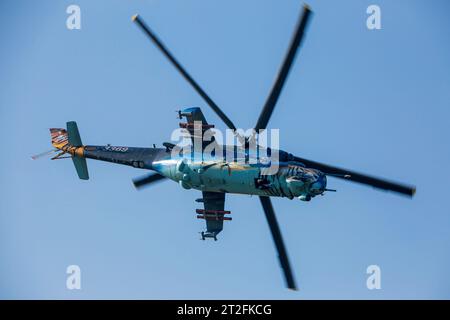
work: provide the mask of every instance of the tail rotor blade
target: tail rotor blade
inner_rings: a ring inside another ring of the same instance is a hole
[[[157,173],[153,173],[133,180],[133,183],[136,188],[139,189],[143,187],[147,186],[153,183],[167,178]]]
[[[275,214],[270,197],[259,196],[260,200],[265,213],[278,254],[278,256],[284,275],[286,282],[287,287],[293,290],[297,290],[293,274],[292,272],[287,254],[287,251],[284,244],[281,233]]]
[[[52,149],[51,150],[43,152],[39,154],[31,156],[32,160],[36,160],[42,157],[47,156],[59,150]]]

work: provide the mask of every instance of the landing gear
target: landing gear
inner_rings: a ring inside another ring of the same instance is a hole
[[[218,235],[214,232],[201,232],[201,240],[205,240],[207,238],[213,238],[215,242],[216,240],[217,242],[217,238],[216,235]]]

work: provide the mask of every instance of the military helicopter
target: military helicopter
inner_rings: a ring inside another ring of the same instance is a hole
[[[362,184],[412,197],[415,193],[415,187],[385,180],[303,158],[281,150],[265,149],[269,157],[276,152],[278,170],[273,174],[264,174],[268,164],[262,162],[254,145],[255,136],[236,135],[241,142],[240,146],[219,146],[212,136],[211,143],[225,151],[205,154],[205,142],[200,142],[200,148],[195,147],[195,139],[204,136],[213,126],[207,122],[200,108],[187,108],[178,112],[180,119],[186,118],[186,123],[180,123],[180,127],[186,131],[192,139],[193,145],[188,152],[174,152],[177,146],[167,142],[163,143],[163,148],[143,148],[106,145],[102,146],[83,145],[76,122],[67,122],[66,128],[50,128],[53,151],[59,153],[51,159],[71,158],[80,179],[89,180],[86,158],[105,161],[155,171],[133,181],[135,187],[139,189],[165,179],[173,180],[186,189],[194,189],[202,191],[202,197],[195,201],[203,204],[203,209],[196,209],[197,218],[206,220],[206,230],[200,234],[202,240],[209,238],[217,240],[217,235],[223,230],[223,222],[230,220],[230,211],[225,210],[225,197],[226,193],[255,195],[259,197],[264,212],[273,238],[283,272],[287,287],[295,290],[297,287],[270,197],[285,197],[289,199],[297,198],[305,202],[332,189],[326,189],[328,176]],[[286,55],[254,128],[255,133],[266,129],[305,33],[311,14],[310,7],[304,5]],[[203,99],[206,103],[233,132],[237,132],[236,126],[207,94],[178,61],[139,15],[134,15],[132,19]],[[227,152],[236,155],[231,160],[220,156]],[[236,161],[238,153],[243,155],[243,161]],[[252,163],[251,159],[258,160]]]

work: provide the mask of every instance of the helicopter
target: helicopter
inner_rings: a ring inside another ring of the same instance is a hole
[[[261,161],[261,147],[255,134],[245,136],[239,133],[236,126],[192,77],[139,15],[135,14],[131,19],[155,45],[234,134],[240,145],[221,145],[210,131],[215,126],[208,123],[201,109],[197,107],[191,107],[178,111],[178,118],[187,120],[179,126],[191,140],[191,146],[181,148],[177,145],[167,142],[163,142],[163,148],[156,147],[148,148],[106,145],[102,146],[83,145],[77,123],[73,121],[66,122],[66,128],[50,128],[51,142],[54,148],[51,152],[58,152],[51,160],[71,158],[80,179],[88,180],[89,176],[86,159],[100,160],[152,171],[154,172],[133,180],[134,187],[140,189],[166,179],[174,181],[185,189],[194,189],[202,192],[202,197],[194,200],[203,204],[203,209],[196,209],[197,217],[206,221],[206,230],[201,233],[201,240],[212,239],[217,240],[217,236],[223,229],[223,222],[232,220],[230,211],[225,210],[225,194],[242,194],[258,196],[268,223],[287,287],[296,291],[297,287],[272,202],[270,197],[297,198],[303,201],[310,201],[315,197],[337,190],[327,189],[327,177],[334,177],[411,197],[416,193],[415,186],[398,183],[300,157],[286,151],[264,147],[262,153],[268,155],[269,162]],[[286,54],[267,98],[253,129],[254,134],[265,131],[304,37],[312,12],[309,6],[304,5]],[[277,169],[273,172],[268,172],[268,166],[275,165]],[[210,135],[208,143],[203,139],[206,135]],[[213,146],[212,152],[206,152],[209,146]],[[35,159],[50,152],[32,157]]]

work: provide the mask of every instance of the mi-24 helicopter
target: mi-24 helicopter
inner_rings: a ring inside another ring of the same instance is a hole
[[[144,148],[113,146],[99,146],[83,145],[75,122],[67,122],[67,128],[50,128],[54,151],[59,153],[51,159],[71,158],[80,179],[89,179],[86,158],[105,161],[153,171],[155,172],[132,181],[137,189],[168,178],[178,183],[185,189],[196,189],[202,191],[202,197],[195,201],[203,203],[203,209],[197,209],[197,217],[206,221],[206,230],[201,233],[202,239],[211,238],[216,240],[223,227],[223,221],[230,220],[230,211],[225,211],[225,195],[229,193],[255,195],[259,198],[269,226],[288,288],[296,290],[296,285],[278,223],[270,197],[298,198],[307,201],[327,191],[336,191],[327,189],[327,176],[363,184],[412,197],[415,192],[415,187],[385,180],[303,158],[281,150],[264,150],[270,155],[276,152],[278,156],[276,173],[264,174],[268,163],[263,163],[257,159],[256,163],[249,160],[258,155],[254,148],[254,135],[248,136],[236,135],[241,142],[240,146],[222,146],[224,150],[244,154],[244,162],[221,157],[216,153],[204,154],[205,146],[202,141],[200,148],[201,159],[192,155],[199,150],[193,142],[196,151],[174,153],[175,144],[163,143],[164,148]],[[305,33],[311,14],[309,7],[305,5],[301,14],[283,62],[254,128],[255,133],[266,129]],[[182,66],[155,34],[139,16],[135,15],[132,19],[174,66],[219,117],[233,132],[237,132],[234,124]],[[180,127],[186,130],[192,139],[202,136],[213,127],[206,120],[200,108],[187,108],[179,112],[179,117],[187,119],[185,123],[180,123]],[[215,143],[213,136],[211,143]]]

